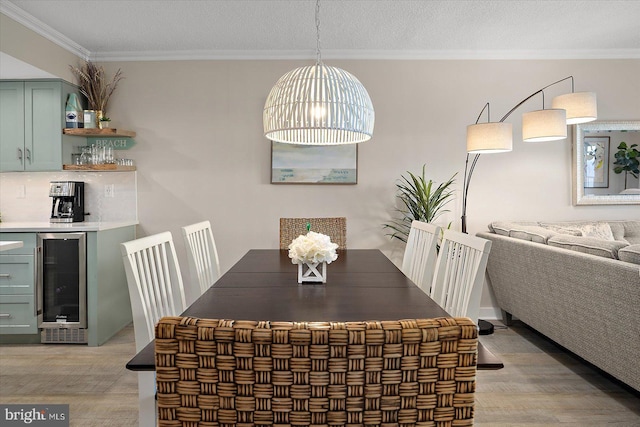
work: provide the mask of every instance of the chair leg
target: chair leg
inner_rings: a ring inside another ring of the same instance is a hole
[[[156,401],[155,397],[156,393],[155,371],[149,371],[147,372],[138,372],[139,409],[139,427],[155,427],[157,419],[156,405]]]

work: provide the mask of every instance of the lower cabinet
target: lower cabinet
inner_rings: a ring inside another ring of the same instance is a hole
[[[37,247],[37,233],[20,233],[6,232],[0,233],[0,240],[11,241],[24,241],[24,247],[0,253],[0,343],[37,343],[41,342],[78,343],[76,335],[81,332],[84,341],[90,346],[101,345],[132,321],[132,317],[125,272],[120,249],[120,243],[135,239],[135,225],[105,230],[86,232],[86,329],[52,328],[43,329],[46,335],[41,335],[41,331],[38,327],[38,309],[43,306],[42,295],[38,295],[38,276],[43,267],[39,263],[48,261],[42,259],[42,249]]]
[[[36,275],[36,236],[32,233],[12,233],[8,234],[2,233],[0,240],[12,240],[24,242],[23,247],[0,254],[0,334],[7,335],[20,335],[37,334],[36,295],[35,291]]]

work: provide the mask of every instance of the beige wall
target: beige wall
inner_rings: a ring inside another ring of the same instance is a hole
[[[357,186],[270,185],[270,144],[262,135],[262,108],[270,88],[283,73],[311,61],[243,61],[122,62],[104,64],[110,74],[121,68],[125,77],[111,101],[108,113],[115,126],[137,131],[137,145],[126,155],[137,160],[140,236],[167,230],[172,232],[182,258],[181,225],[207,219],[212,221],[223,271],[231,267],[249,248],[277,248],[279,216],[347,216],[349,248],[380,248],[397,263],[404,248],[390,241],[381,225],[394,215],[396,179],[408,170],[418,173],[423,163],[427,163],[427,177],[441,182],[457,172],[460,189],[464,167],[466,125],[473,123],[485,102],[491,101],[492,119],[497,120],[521,99],[552,81],[574,74],[577,89],[597,92],[600,120],[640,119],[640,60],[598,60],[460,61],[443,60],[387,61],[325,61],[354,73],[368,89],[377,114],[374,139],[359,146]],[[571,160],[571,139],[545,143],[522,143],[520,134],[521,112],[541,108],[541,97],[536,97],[510,116],[514,127],[514,152],[481,156],[470,190],[468,213],[469,233],[485,230],[489,221],[504,219],[619,219],[640,217],[638,206],[572,206],[570,166]],[[453,212],[442,222],[453,221],[453,227],[459,229],[460,197],[449,206]],[[547,108],[553,96],[570,90],[567,82],[547,90]],[[486,292],[482,306],[492,305]]]

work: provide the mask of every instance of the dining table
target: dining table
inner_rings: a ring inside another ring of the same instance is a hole
[[[292,263],[287,250],[271,249],[251,249],[180,315],[202,318],[245,320],[292,321],[341,321],[394,320],[416,318],[450,317],[450,315],[401,272],[390,259],[377,249],[347,249],[338,251],[338,258],[327,266],[326,283],[298,284],[297,266]],[[153,340],[127,363],[126,368],[133,371],[155,371],[154,346]],[[500,369],[504,364],[479,342],[477,364],[477,369]]]

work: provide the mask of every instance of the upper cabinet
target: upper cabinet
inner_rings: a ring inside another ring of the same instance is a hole
[[[0,172],[17,171],[62,171],[63,157],[63,135],[62,130],[65,126],[64,111],[67,97],[72,91],[82,98],[77,87],[61,80],[0,81]]]

